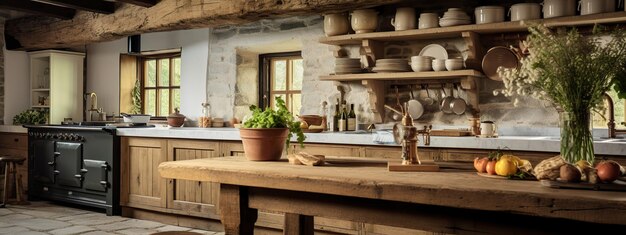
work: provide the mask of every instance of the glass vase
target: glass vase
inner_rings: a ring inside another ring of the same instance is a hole
[[[560,125],[561,133],[560,152],[561,156],[569,163],[575,163],[581,160],[585,160],[593,164],[594,158],[593,135],[592,137],[591,120],[592,117],[591,112],[581,112],[577,113],[567,112],[560,112]]]

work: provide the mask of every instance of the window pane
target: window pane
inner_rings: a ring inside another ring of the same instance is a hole
[[[287,67],[286,60],[275,60],[277,61],[273,61],[274,67],[274,69],[272,73],[273,81],[272,79],[272,84],[273,90],[282,91],[286,90],[286,79]]]
[[[169,101],[170,96],[169,89],[159,89],[159,115],[157,116],[169,116],[170,112]]]
[[[302,106],[301,99],[301,94],[294,94],[290,95],[292,96],[290,101],[291,106],[291,110],[292,114],[296,115],[300,115],[300,110]]]
[[[279,96],[287,103],[287,107],[289,107],[289,105],[286,99],[286,98],[285,94],[277,95],[273,94],[272,97],[274,97],[271,102],[272,104],[273,109],[276,110],[277,108],[277,106],[275,100],[276,98],[275,97]]]
[[[172,86],[180,86],[180,74],[181,60],[180,58],[176,58],[172,60],[173,68],[172,67],[173,71],[172,70],[173,75],[172,82]]]
[[[169,59],[161,59],[159,60],[160,66],[159,71],[160,69],[159,76],[159,86],[169,86],[170,83],[169,82],[170,76],[169,78],[170,73],[168,72],[170,71],[169,66]]]
[[[173,108],[180,108],[180,90],[178,89],[172,89],[172,102]]]
[[[146,78],[145,87],[155,87],[156,85],[156,60],[150,60],[146,61],[146,73]]]
[[[144,112],[145,114],[149,114],[155,116],[156,116],[156,94],[155,90],[151,89],[149,90],[145,90],[144,97]]]
[[[300,90],[302,89],[303,71],[303,60],[301,59],[297,59],[295,60],[291,60],[292,65],[292,69],[291,84],[290,90]]]

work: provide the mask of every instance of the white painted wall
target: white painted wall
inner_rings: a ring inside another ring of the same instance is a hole
[[[201,112],[200,104],[206,100],[206,84],[209,41],[209,29],[197,29],[168,32],[142,34],[142,51],[159,50],[177,48],[182,48],[181,59],[181,113],[191,118],[200,116]],[[119,112],[119,54],[127,52],[127,40],[124,38],[116,41],[92,44],[87,47],[87,72],[86,92],[95,92],[98,96],[98,107],[103,107],[106,112]]]
[[[4,67],[5,85],[4,94],[5,92],[4,109],[4,119],[6,125],[11,125],[14,116],[29,108],[29,58],[27,52],[17,51],[9,51],[3,48],[5,57],[4,59],[5,65]]]

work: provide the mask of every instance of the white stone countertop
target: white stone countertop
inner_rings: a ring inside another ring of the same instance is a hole
[[[419,146],[423,147],[444,148],[485,149],[490,150],[500,148],[508,148],[512,150],[527,151],[550,152],[559,152],[560,148],[559,136],[501,136],[497,138],[453,137],[446,137],[432,136],[430,146],[424,146],[420,137]],[[181,128],[168,128],[159,127],[155,128],[118,128],[116,133],[120,136],[169,138],[199,139],[212,140],[240,140],[239,131],[234,128],[199,128],[195,127]],[[326,132],[324,133],[306,133],[307,138],[305,143],[343,144],[350,145],[385,146],[400,146],[396,144],[378,144],[373,141],[376,134],[367,133],[365,134],[353,134]],[[594,142],[595,153],[601,155],[626,155],[626,139],[609,139],[597,138]]]
[[[27,129],[23,127],[20,125],[0,125],[0,132],[13,133],[27,133]]]

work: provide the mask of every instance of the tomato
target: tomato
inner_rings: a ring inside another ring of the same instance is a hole
[[[479,158],[478,157],[474,159],[474,166],[477,171],[481,173],[485,173],[486,171],[487,164],[489,160],[485,157],[481,158]]]
[[[498,161],[491,160],[493,161],[488,161],[487,165],[486,166],[486,172],[491,175],[496,175],[496,173],[495,169],[496,163]]]

